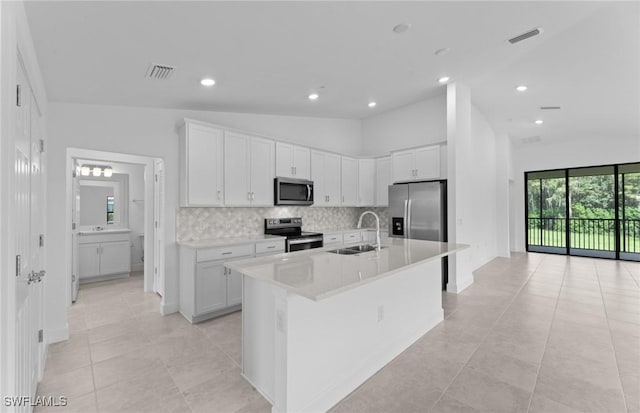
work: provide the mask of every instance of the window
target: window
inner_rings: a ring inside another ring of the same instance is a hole
[[[114,222],[114,200],[115,202],[114,196],[107,196],[107,224],[113,224]]]

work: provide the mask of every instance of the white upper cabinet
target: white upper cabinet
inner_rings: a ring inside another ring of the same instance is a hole
[[[375,192],[376,198],[376,206],[383,207],[388,207],[388,186],[391,185],[391,157],[376,158],[376,188]]]
[[[340,166],[341,160],[339,155],[313,150],[311,152],[311,178],[314,182],[314,206],[338,206],[342,203],[340,199],[341,193],[341,181]]]
[[[432,146],[415,149],[415,161],[416,175],[418,179],[440,179],[440,145]]]
[[[285,143],[277,142],[276,145],[276,176],[280,177],[284,177],[304,179],[310,179],[311,175],[311,156],[309,148],[301,147]]]
[[[358,206],[358,161],[357,159],[341,156],[342,166],[341,170],[342,182],[342,206]]]
[[[251,175],[251,181],[252,205],[257,206],[273,206],[274,200],[275,157],[275,143],[271,140],[255,137],[251,139],[250,155]]]
[[[392,153],[392,174],[393,182],[412,181],[434,179],[440,179],[440,145],[431,146]]]
[[[275,175],[274,166],[274,142],[269,140],[238,133],[226,131],[224,136],[225,172],[225,204],[232,206],[273,206],[273,179]]]
[[[185,119],[185,123],[181,129],[179,146],[180,150],[180,202],[182,206],[218,206],[223,205],[223,133],[221,129],[212,127]]]
[[[376,164],[375,159],[358,159],[358,202],[359,206],[375,206],[375,182]]]

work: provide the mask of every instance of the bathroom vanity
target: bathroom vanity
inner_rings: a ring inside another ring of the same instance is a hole
[[[131,261],[130,256],[131,252],[130,229],[121,228],[121,229],[90,230],[78,232],[78,276],[81,283],[100,281],[110,279],[126,277],[130,275],[131,267]]]

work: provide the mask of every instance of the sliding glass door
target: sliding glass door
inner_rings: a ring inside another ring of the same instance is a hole
[[[569,183],[568,201],[569,205],[569,253],[572,255],[589,256],[607,258],[616,258],[616,246],[615,171],[613,166],[604,167],[568,169]]]
[[[543,252],[640,261],[640,163],[629,164],[553,170],[526,173],[526,191],[527,251]]]
[[[634,164],[619,165],[618,170],[618,189],[619,233],[620,259],[640,261],[640,163]]]
[[[529,251],[560,253],[566,253],[566,183],[564,171],[544,171],[527,174],[527,209],[528,243]]]

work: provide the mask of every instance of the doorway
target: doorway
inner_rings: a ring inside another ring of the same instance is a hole
[[[127,275],[138,270],[144,272],[143,291],[156,293],[162,297],[158,311],[162,312],[164,301],[164,230],[161,204],[164,186],[162,159],[150,157],[73,148],[68,148],[67,153],[67,167],[70,172],[67,179],[67,196],[68,210],[72,212],[68,217],[69,222],[66,240],[68,279],[68,305],[75,300],[80,283],[112,279]],[[96,209],[95,213],[83,213],[80,196],[84,180],[85,194],[93,194],[98,190],[102,195],[97,202],[86,202],[86,206]],[[122,255],[126,254],[126,261],[111,255],[120,244],[126,244],[126,248],[122,247]],[[109,177],[92,172],[94,167],[101,169],[110,168]],[[105,258],[108,275],[101,269],[101,250]],[[107,246],[114,247],[110,251],[102,246],[103,241]],[[118,240],[102,239],[113,235]],[[82,166],[88,167],[89,173],[85,170],[83,175]],[[89,222],[87,217],[91,217],[97,222]],[[89,237],[97,236],[95,243]],[[114,261],[124,265],[113,266]],[[81,264],[90,271],[81,270]]]
[[[527,228],[527,251],[552,253],[592,257],[640,261],[640,163],[625,164],[528,172],[525,173],[526,218]]]

